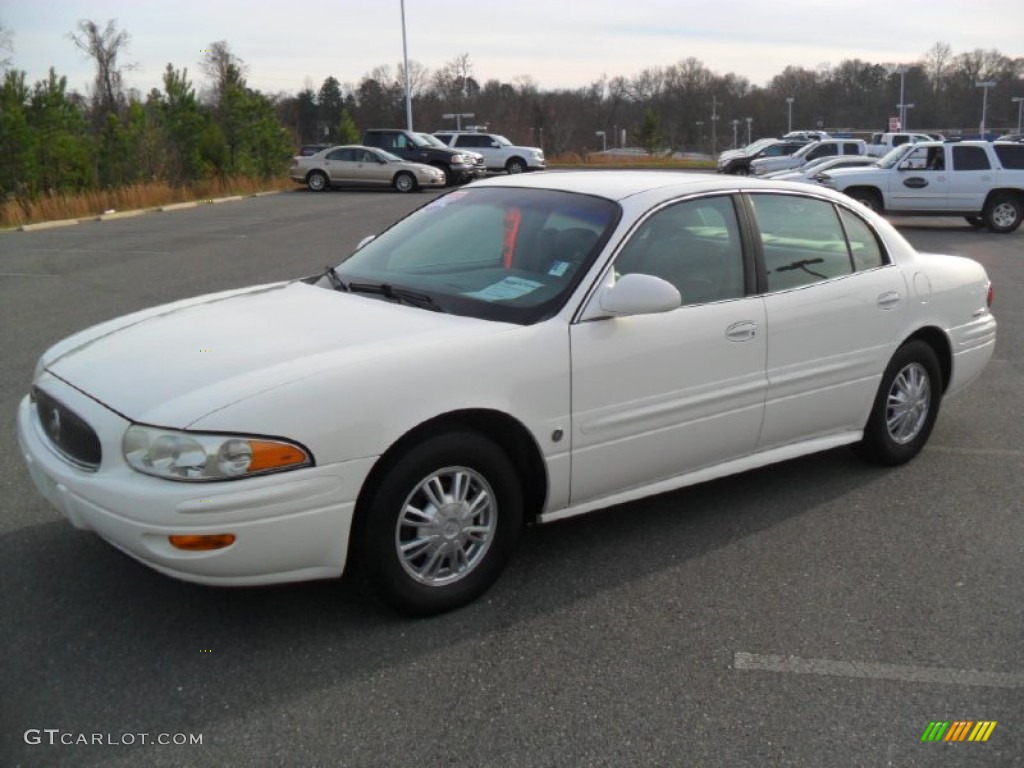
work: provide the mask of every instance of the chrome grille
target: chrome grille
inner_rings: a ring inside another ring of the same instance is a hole
[[[83,469],[94,470],[98,469],[102,456],[102,450],[98,437],[93,429],[77,414],[39,388],[33,387],[32,397],[36,405],[36,413],[41,431],[57,451],[70,462]]]

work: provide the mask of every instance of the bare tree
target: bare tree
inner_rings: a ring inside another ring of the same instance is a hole
[[[9,67],[12,61],[13,49],[13,36],[10,30],[0,25],[0,71],[4,70]]]
[[[124,101],[122,71],[135,68],[133,64],[118,64],[118,57],[126,50],[131,37],[125,30],[116,30],[116,19],[110,19],[102,31],[94,21],[83,20],[78,23],[79,34],[69,33],[68,37],[78,49],[94,60],[96,66],[95,89],[93,96],[94,109],[98,115],[118,112]]]
[[[212,100],[215,106],[221,105],[228,90],[235,86],[244,87],[246,67],[244,61],[234,54],[226,41],[221,40],[212,43],[204,50],[199,66],[204,75],[211,81],[212,91]]]

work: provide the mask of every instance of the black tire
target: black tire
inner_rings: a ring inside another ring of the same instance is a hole
[[[1002,234],[1014,232],[1020,225],[1024,216],[1024,206],[1021,196],[1008,193],[1000,193],[992,196],[986,205],[983,214],[984,223],[991,231]]]
[[[983,228],[986,226],[985,219],[979,216],[965,216],[964,218],[967,223],[973,227],[977,229]]]
[[[398,172],[393,179],[393,187],[399,192],[406,193],[415,191],[419,188],[415,177],[410,172]]]
[[[746,176],[750,176],[750,168],[747,166],[737,166],[730,171],[731,175]]]
[[[318,192],[325,191],[329,186],[329,181],[327,175],[320,171],[312,171],[308,175],[306,180],[308,187],[311,191]]]
[[[855,188],[846,192],[847,195],[871,210],[877,213],[883,213],[883,204],[880,196],[875,190],[860,188]]]
[[[528,169],[527,163],[521,158],[517,157],[513,157],[508,160],[506,164],[506,171],[511,175],[525,173]]]
[[[500,575],[519,538],[523,520],[522,486],[511,462],[500,447],[476,432],[453,431],[426,438],[395,459],[360,507],[353,544],[363,575],[380,598],[397,610],[411,616],[435,615],[465,605],[486,591]]]
[[[858,451],[867,460],[873,463],[890,466],[898,465],[909,461],[919,453],[928,440],[940,409],[943,387],[941,369],[936,354],[930,345],[920,340],[912,340],[900,347],[890,361],[882,378]]]

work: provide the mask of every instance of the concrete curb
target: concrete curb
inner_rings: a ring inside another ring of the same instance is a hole
[[[233,201],[238,201],[244,199],[240,194],[235,196],[231,196],[220,198],[216,198],[209,201],[214,204],[216,204]]]
[[[22,225],[18,227],[18,231],[28,232],[75,225],[79,224],[79,219],[69,219],[67,220],[59,220]]]
[[[146,214],[151,212],[155,209],[149,208],[144,209],[135,209],[102,214],[95,217],[84,219],[81,221],[102,221],[134,217]]]
[[[196,207],[199,203],[192,201],[187,202],[175,203],[159,207],[157,210],[160,212],[165,212],[179,210]]]

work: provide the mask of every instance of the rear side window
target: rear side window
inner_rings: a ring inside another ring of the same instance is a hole
[[[959,146],[953,147],[953,162],[954,170],[964,171],[975,170],[986,170],[990,169],[990,165],[988,157],[985,151],[981,147]]]
[[[860,145],[853,143],[843,143],[843,154],[850,155],[857,155],[861,154]]]
[[[1024,169],[1024,144],[1013,144],[1011,145],[994,145],[994,150],[1003,167],[1007,169]]]
[[[839,212],[846,234],[855,271],[860,271],[882,266],[888,262],[877,237],[872,229],[860,218],[848,210],[840,208]]]
[[[797,196],[760,194],[750,196],[762,243],[768,291],[772,292],[791,289],[851,274],[854,270],[846,235],[834,206],[826,201]]]

